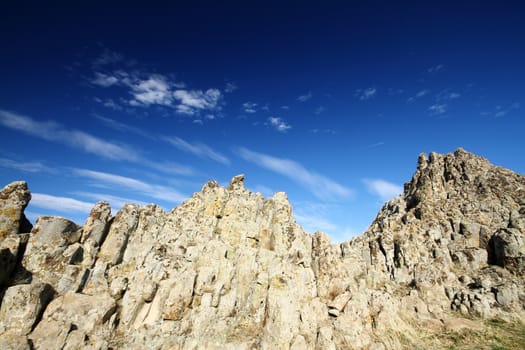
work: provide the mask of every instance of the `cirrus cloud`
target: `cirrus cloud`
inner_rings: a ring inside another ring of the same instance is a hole
[[[299,163],[290,159],[280,158],[252,151],[246,148],[239,148],[238,155],[245,160],[264,168],[287,177],[298,183],[310,191],[317,197],[321,199],[329,199],[345,197],[349,197],[352,193],[350,189],[325,176],[309,170]]]

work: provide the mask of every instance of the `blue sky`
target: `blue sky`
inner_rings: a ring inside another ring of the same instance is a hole
[[[247,188],[270,197],[275,191],[286,191],[297,219],[308,231],[323,230],[338,242],[365,231],[384,202],[399,193],[414,172],[419,152],[451,152],[459,146],[520,173],[525,173],[524,157],[525,51],[525,5],[520,1],[379,1],[225,2],[199,1],[169,4],[151,1],[138,5],[95,2],[22,2],[3,4],[0,19],[0,180],[4,184],[21,179],[27,180],[34,197],[26,212],[32,220],[39,215],[62,215],[82,223],[95,201],[106,199],[115,211],[125,202],[156,203],[169,210],[199,190],[206,181],[214,179],[225,186],[234,175],[245,173]]]

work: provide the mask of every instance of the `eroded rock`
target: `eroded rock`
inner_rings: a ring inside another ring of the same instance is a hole
[[[525,283],[523,278],[525,177],[491,165],[488,161],[460,149],[452,154],[420,155],[416,172],[402,194],[385,204],[368,230],[363,235],[336,245],[323,233],[308,234],[294,221],[292,208],[284,192],[267,199],[246,189],[243,175],[235,176],[226,189],[213,180],[179,206],[168,213],[158,206],[126,205],[112,218],[110,205],[102,201],[94,207],[82,228],[67,220],[55,217],[40,217],[32,231],[20,266],[16,267],[26,240],[20,227],[29,195],[20,182],[1,193],[19,193],[19,200],[0,208],[17,207],[16,215],[2,218],[0,222],[10,230],[0,239],[0,248],[7,268],[28,270],[29,278],[14,282],[11,271],[3,274],[7,286],[0,310],[0,347],[8,349],[76,349],[81,348],[112,349],[255,349],[395,349],[403,346],[393,334],[410,334],[417,345],[417,326],[432,332],[462,329],[482,331],[481,322],[465,318],[495,318],[524,320]]]

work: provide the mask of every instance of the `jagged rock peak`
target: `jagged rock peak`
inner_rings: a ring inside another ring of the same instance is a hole
[[[480,337],[486,332],[483,319],[525,320],[525,194],[525,177],[492,165],[486,160],[460,149],[452,154],[421,154],[414,177],[406,184],[404,194],[385,204],[368,230],[361,236],[340,244],[331,244],[329,236],[323,233],[307,234],[294,220],[291,206],[284,191],[267,199],[244,188],[244,175],[235,176],[226,189],[214,181],[207,182],[200,191],[168,213],[155,205],[142,206],[127,204],[113,218],[108,202],[97,203],[82,227],[60,217],[41,217],[30,233],[13,224],[13,218],[20,220],[29,197],[27,186],[13,185],[0,198],[0,222],[10,222],[8,235],[0,236],[0,260],[5,268],[0,271],[0,349],[110,349],[358,349],[437,348],[434,339],[455,326],[466,327]]]
[[[240,174],[235,176],[231,179],[228,189],[229,191],[242,190],[246,189],[245,188],[244,184],[245,176],[244,174]]]
[[[0,191],[0,237],[3,237],[9,234],[28,232],[32,229],[29,223],[25,218],[24,211],[28,204],[31,198],[31,194],[25,181],[17,181],[9,184]]]
[[[502,201],[510,196],[515,203],[523,200],[525,194],[524,177],[509,170],[501,167],[495,167],[486,159],[466,151],[459,147],[454,153],[442,154],[431,152],[427,158],[425,154],[420,154],[418,160],[418,167],[410,182],[405,185],[404,195],[409,198],[409,206],[413,206],[422,201],[433,203],[454,199],[468,198],[471,202],[476,201],[480,203],[486,202],[487,198],[495,197]]]

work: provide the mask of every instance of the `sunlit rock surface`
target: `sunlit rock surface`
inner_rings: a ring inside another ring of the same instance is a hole
[[[154,205],[142,206],[127,204],[112,218],[108,202],[100,202],[93,209],[83,227],[60,217],[40,217],[32,229],[22,213],[31,197],[24,182],[11,183],[0,192],[0,236],[1,268],[0,349],[383,349],[403,347],[400,334],[417,344],[421,327],[430,332],[458,328],[482,329],[481,319],[498,318],[511,321],[525,319],[525,177],[503,168],[493,166],[486,160],[459,149],[452,154],[420,155],[415,175],[405,186],[404,194],[386,203],[366,233],[347,242],[333,245],[325,233],[307,234],[295,221],[286,194],[279,192],[269,199],[245,189],[243,175],[234,177],[227,189],[212,181],[169,213]]]

